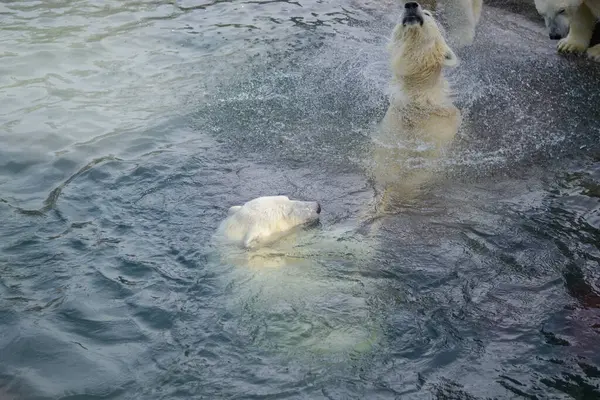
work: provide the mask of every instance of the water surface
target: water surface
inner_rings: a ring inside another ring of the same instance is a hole
[[[474,46],[457,50],[462,64],[449,74],[466,123],[438,175],[444,178],[379,222],[371,243],[358,230],[350,235],[370,252],[366,259],[349,252],[316,253],[288,269],[242,270],[219,264],[207,242],[229,207],[257,196],[279,194],[322,202],[321,232],[354,225],[375,194],[367,173],[369,137],[385,110],[388,74],[385,44],[398,11],[393,1],[90,1],[74,1],[13,1],[0,4],[2,43],[0,50],[0,219],[0,398],[16,399],[331,398],[410,399],[563,398],[591,399],[600,397],[600,302],[599,273],[600,249],[599,66],[583,59],[557,56],[540,22],[488,4]]]

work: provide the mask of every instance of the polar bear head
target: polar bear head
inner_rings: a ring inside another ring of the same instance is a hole
[[[459,61],[444,39],[441,27],[429,11],[423,10],[418,2],[406,2],[400,17],[400,21],[394,29],[392,39],[388,47],[391,51],[393,56],[393,69],[396,76],[402,77],[422,75],[426,77],[436,73],[440,73],[443,66],[455,66]]]
[[[290,200],[287,196],[266,196],[254,199],[241,206],[234,206],[229,209],[227,218],[221,223],[217,231],[218,237],[246,248],[255,248],[275,240],[291,232],[294,228],[310,224],[318,221],[321,208],[319,202]]]
[[[547,27],[550,39],[557,40],[566,37],[569,31],[569,23],[570,19],[583,2],[583,0],[535,0],[536,8],[538,12],[544,19],[546,27]]]

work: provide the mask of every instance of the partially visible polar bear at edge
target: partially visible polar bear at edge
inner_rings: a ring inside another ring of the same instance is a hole
[[[600,0],[535,0],[536,9],[540,15],[544,18],[548,33],[551,39],[561,39],[558,43],[558,51],[568,53],[582,53],[586,52],[587,56],[595,61],[600,62],[600,43],[590,47],[589,46],[597,20],[600,19]]]
[[[419,186],[429,179],[432,165],[437,161],[454,138],[461,123],[461,112],[454,106],[451,99],[449,85],[443,74],[443,67],[455,67],[458,63],[458,59],[445,40],[440,27],[429,11],[425,10],[416,2],[405,2],[399,23],[395,26],[388,47],[391,54],[391,68],[392,72],[391,91],[388,109],[377,132],[374,136],[373,174],[376,185],[382,195],[376,207],[384,211],[390,197],[412,197],[412,192],[419,190]]]
[[[369,351],[377,335],[377,320],[370,297],[378,295],[370,276],[362,276],[360,269],[367,261],[361,258],[369,255],[369,242],[355,236],[354,227],[347,227],[343,224],[327,229],[313,227],[319,219],[321,208],[317,202],[292,200],[285,196],[267,196],[254,199],[240,206],[231,207],[215,233],[213,243],[219,258],[209,258],[209,267],[219,279],[221,287],[218,291],[229,316],[229,328],[253,345],[270,348],[282,353],[314,354],[319,353],[332,354]]]

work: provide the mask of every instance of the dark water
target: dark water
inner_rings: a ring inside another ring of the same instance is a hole
[[[0,399],[115,399],[230,398],[591,399],[600,398],[600,145],[600,67],[583,59],[558,57],[541,24],[502,8],[486,7],[474,47],[457,50],[463,64],[449,75],[466,118],[463,130],[439,174],[445,178],[380,223],[368,262],[343,253],[316,255],[296,269],[247,272],[216,263],[207,241],[229,207],[260,195],[282,194],[320,201],[324,208],[320,229],[325,231],[353,224],[374,195],[365,168],[369,135],[384,112],[388,69],[384,46],[398,9],[393,2],[297,1],[4,2],[0,7],[2,37],[0,91],[2,138],[0,160]]]

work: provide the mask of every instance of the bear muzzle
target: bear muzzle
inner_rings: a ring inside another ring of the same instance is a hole
[[[554,32],[550,32],[549,34],[549,38],[552,40],[559,40],[563,38],[564,37],[560,34]]]
[[[407,2],[404,8],[405,8],[402,19],[402,25],[407,26],[419,24],[421,26],[423,25],[424,19],[421,7],[417,2]]]

